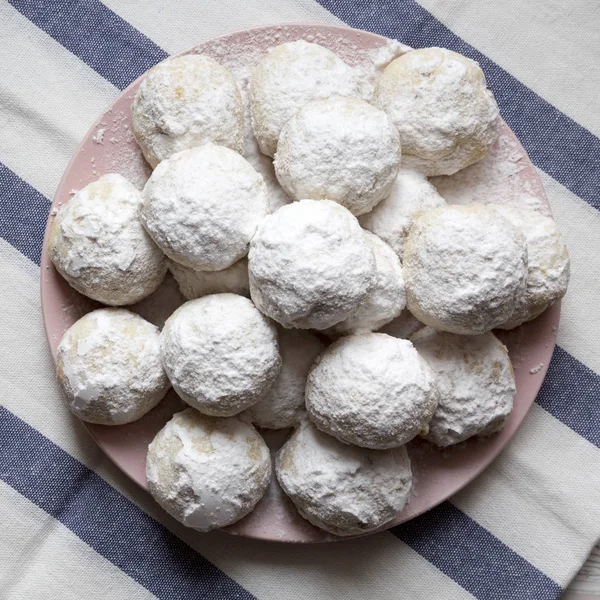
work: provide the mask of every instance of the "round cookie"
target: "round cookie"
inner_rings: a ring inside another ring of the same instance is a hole
[[[138,212],[142,199],[140,192],[120,174],[107,174],[78,191],[58,212],[52,223],[48,240],[48,253],[55,267],[71,286],[79,292],[97,301],[114,306],[132,304],[151,294],[160,284],[164,278],[167,268],[166,258],[143,228],[138,218]]]
[[[332,97],[311,102],[302,107],[282,128],[275,156],[274,165],[278,181],[289,196],[296,200],[304,198],[334,200],[356,215],[365,214],[388,195],[400,166],[400,143],[398,131],[386,113],[357,98]]]
[[[143,202],[140,215],[144,226],[157,244],[172,261],[197,270],[216,271],[229,267],[248,253],[248,245],[259,223],[269,211],[266,187],[262,177],[243,157],[230,149],[212,144],[206,144],[199,147],[183,151],[161,162],[148,181],[143,192]]]
[[[411,339],[420,355],[426,360],[436,375],[436,382],[439,392],[439,402],[430,424],[426,439],[441,447],[456,444],[476,435],[481,436],[491,435],[502,428],[513,407],[513,399],[516,391],[514,373],[506,348],[491,332],[474,336],[466,336],[437,331],[427,326],[414,334]]]
[[[504,323],[511,315],[525,288],[527,273],[527,249],[524,236],[510,222],[489,206],[472,204],[464,206],[447,206],[420,214],[414,221],[405,244],[403,264],[408,308],[418,320],[437,329],[459,334],[474,335],[488,331]]]
[[[249,297],[248,262],[246,256],[227,268],[219,271],[199,271],[182,265],[173,261],[169,261],[169,269],[176,281],[183,296],[188,300],[195,299],[207,295],[218,293],[232,293]]]
[[[280,44],[271,50],[258,64],[251,77],[249,87],[249,95],[252,127],[261,151],[268,156],[274,156],[280,132],[287,121],[305,104],[312,100],[334,96],[359,96],[359,84],[358,73],[332,52],[324,47],[301,40]]]
[[[280,450],[276,459],[276,474],[280,485],[295,505],[301,516],[316,526],[338,536],[347,536],[365,534],[381,527],[393,520],[406,505],[412,484],[412,474],[408,454],[404,446],[387,450],[371,450],[345,444],[321,432],[305,421]]]
[[[173,58],[160,63],[151,69],[144,78],[134,98],[132,114],[133,133],[146,159],[153,168],[177,152],[211,142],[228,147],[242,153],[244,140],[244,123],[243,104],[239,90],[230,72],[208,56],[200,55],[187,55]]]
[[[453,51],[441,48],[423,48],[411,51],[395,59],[385,69],[376,86],[374,104],[388,113],[400,132],[404,165],[419,169],[427,175],[450,175],[483,158],[495,142],[498,133],[499,111],[492,93],[487,87],[484,74],[477,63]]]
[[[567,249],[554,220],[530,209],[518,209],[502,205],[490,205],[513,224],[526,238],[528,254],[528,272],[525,292],[518,300],[514,311],[507,322],[500,325],[500,329],[511,329],[537,317],[556,301],[564,296],[567,290],[570,274],[570,261]]]
[[[281,370],[275,382],[265,396],[245,412],[255,425],[263,428],[276,429],[288,428],[297,424],[305,413],[305,393],[306,379],[311,366],[316,358],[325,348],[324,344],[311,331],[279,328],[279,346],[282,359],[282,365]]]
[[[418,213],[444,206],[446,202],[424,175],[416,170],[401,168],[388,196],[374,207],[372,211],[359,217],[359,222],[361,226],[375,234],[390,246],[391,246],[402,262],[405,241],[407,237],[414,218]]]
[[[283,207],[262,221],[251,243],[249,255],[249,275],[252,300],[262,312],[285,327],[325,329],[349,317],[366,297],[374,279],[374,258],[373,253],[355,217],[337,203],[326,200],[302,200]]]
[[[164,367],[175,390],[184,401],[204,414],[224,417],[236,415],[262,398],[273,384],[281,367],[276,327],[257,310],[249,299],[233,294],[214,294],[187,302],[168,319],[161,334],[161,356]]]
[[[437,405],[438,396],[434,381],[434,374],[409,341],[398,339],[379,332],[341,338],[318,357],[308,376],[306,390],[306,408],[311,421],[321,430],[347,443],[374,449],[385,449],[399,446],[408,442],[420,433],[427,430],[427,425]]]
[[[105,425],[120,425],[137,420],[158,404],[171,386],[161,364],[159,334],[159,329],[136,314],[124,309],[102,308],[91,312],[82,317],[65,332],[57,349],[57,377],[65,392],[71,411],[84,421]]]
[[[252,511],[267,489],[271,478],[271,460],[269,450],[262,438],[252,426],[235,417],[219,419],[203,415],[193,409],[189,408],[176,414],[159,432],[149,446],[146,465],[146,473],[149,491],[157,502],[172,516],[186,526],[203,531],[207,531],[229,525],[239,520]]]
[[[335,325],[327,332],[335,336],[376,331],[400,315],[406,304],[406,297],[402,267],[400,261],[390,246],[372,233],[365,230],[364,234],[372,248],[375,259],[375,277],[374,282],[367,296],[352,315],[343,321]]]

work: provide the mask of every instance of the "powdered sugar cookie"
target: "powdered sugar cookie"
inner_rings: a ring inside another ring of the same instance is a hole
[[[427,326],[413,335],[411,339],[420,355],[425,359],[436,374],[436,384],[439,390],[439,403],[429,425],[429,431],[425,437],[439,446],[446,446],[458,443],[476,435],[484,436],[493,434],[501,429],[512,409],[515,392],[515,378],[506,348],[491,332],[474,336],[465,336],[437,331]]]
[[[173,261],[197,270],[216,271],[227,268],[247,254],[250,240],[256,231],[258,224],[268,212],[267,192],[263,179],[243,157],[230,149],[212,144],[206,144],[199,147],[183,151],[162,162],[154,171],[144,188],[141,215],[143,225],[158,245]]]
[[[250,287],[252,300],[263,313],[286,327],[325,329],[350,316],[367,295],[374,278],[374,255],[355,217],[337,203],[330,201],[303,200],[283,207],[262,221],[252,241],[249,256]]]
[[[400,259],[403,260],[404,243],[415,216],[420,212],[434,209],[446,205],[445,201],[423,174],[416,170],[401,168],[388,196],[375,206],[373,210],[359,217],[361,226],[375,234],[392,247]]]
[[[138,218],[138,212],[142,199],[140,192],[122,176],[117,174],[107,174],[78,191],[58,212],[52,224],[48,240],[48,253],[58,272],[79,292],[102,303],[115,306],[132,304],[151,294],[161,283],[167,271],[166,258],[145,231]]]
[[[280,134],[274,164],[278,181],[291,198],[329,199],[338,202],[357,216],[372,210],[377,203],[387,196],[396,176],[400,162],[400,143],[398,131],[386,113],[359,99],[336,96],[311,102],[302,107],[283,127]]]
[[[407,503],[412,483],[412,476],[409,458],[405,446],[388,450],[371,450],[346,444],[321,432],[306,421],[291,437],[277,454],[276,473],[280,485],[293,502],[301,515],[313,524],[335,535],[344,536],[363,534],[377,529],[394,519]]]
[[[344,96],[359,96],[359,84],[358,73],[331,51],[321,46],[301,40],[280,44],[271,50],[258,64],[251,77],[249,89],[250,106],[253,130],[262,152],[274,157],[280,132],[285,123],[306,103],[316,99],[329,97],[333,95]]]
[[[275,326],[255,308],[249,299],[233,294],[214,294],[187,302],[168,319],[161,334],[161,356],[164,367],[175,390],[183,400],[204,414],[215,416],[231,416],[239,413],[261,399],[273,384],[279,372],[281,365]]]
[[[488,205],[447,206],[420,214],[415,220],[405,244],[403,264],[408,308],[420,321],[437,329],[460,334],[472,335],[488,331],[502,324],[510,317],[525,289],[527,274],[527,250],[524,236],[510,222],[489,206]]]
[[[261,437],[252,426],[234,417],[219,419],[203,415],[189,407],[174,416],[159,432],[149,446],[146,465],[148,487],[153,497],[170,515],[187,526],[202,531],[206,531],[226,526],[239,520],[252,510],[265,493],[271,478],[271,462],[269,450]]]
[[[422,48],[404,54],[393,61],[386,67],[376,87],[374,104],[388,113],[399,130],[405,166],[416,168],[428,175],[449,175],[483,158],[493,145],[498,133],[499,111],[491,91],[486,87],[485,76],[477,63],[453,51],[441,48]]]
[[[311,421],[320,429],[344,442],[368,448],[381,449],[396,447],[406,443],[425,430],[437,405],[438,398],[433,372],[419,355],[410,342],[379,333],[342,337],[318,357],[308,376],[306,390],[306,408]]]
[[[513,224],[526,238],[528,254],[528,272],[525,292],[518,300],[514,311],[508,321],[498,327],[505,329],[511,329],[537,317],[556,301],[564,296],[567,290],[570,273],[570,262],[568,252],[554,220],[530,209],[518,209],[501,205],[490,205]]]
[[[279,328],[279,346],[282,359],[282,365],[280,373],[272,386],[265,396],[247,410],[247,414],[254,424],[262,428],[279,429],[295,426],[305,414],[305,393],[306,379],[311,366],[316,358],[326,347],[312,332],[300,330]]]
[[[352,315],[343,321],[335,325],[327,332],[335,336],[376,331],[399,315],[406,306],[406,296],[402,268],[400,261],[390,246],[370,232],[365,230],[364,234],[372,248],[375,259],[375,275],[374,282],[367,296]]]
[[[159,329],[134,313],[123,309],[105,308],[88,313],[69,328],[62,338],[57,351],[57,376],[67,396],[70,409],[79,417],[88,422],[106,425],[119,425],[131,422],[140,418],[160,402],[170,386],[160,360]]]
[[[231,74],[210,57],[201,55],[187,55],[173,58],[158,64],[147,73],[134,98],[132,120],[134,134],[148,162],[153,168],[161,161],[180,151],[209,142],[225,146],[241,153],[243,149],[243,105],[239,90]]]

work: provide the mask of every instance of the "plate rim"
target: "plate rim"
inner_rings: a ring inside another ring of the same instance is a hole
[[[544,382],[556,343],[556,333],[560,322],[561,302],[559,299],[541,315],[551,320],[554,333],[552,347],[548,351],[549,358],[536,373],[537,377],[530,385],[532,399],[527,401],[527,407],[518,423],[498,446],[488,453],[481,465],[461,481],[459,485],[443,495],[437,502],[405,519],[399,518],[374,531],[359,535],[345,537],[329,536],[325,539],[313,540],[282,539],[252,535],[244,535],[232,530],[230,526],[220,529],[227,533],[264,541],[307,544],[356,539],[384,531],[422,515],[448,499],[471,483],[485,471],[511,441],[531,409]],[[130,94],[132,89],[147,75],[147,70],[116,95],[89,128],[76,148],[61,176],[50,205],[44,233],[40,264],[40,292],[41,308],[45,337],[54,365],[56,365],[56,357],[51,337],[49,324],[51,319],[49,292],[51,285],[44,276],[47,269],[54,269],[47,250],[48,237],[56,209],[64,204],[59,202],[64,196],[65,183],[79,155],[85,147],[87,141],[105,118],[109,110],[124,97]],[[338,25],[329,25],[307,22],[284,22],[268,25],[264,25],[238,30],[212,37],[178,53],[168,56],[164,60],[192,53],[203,46],[237,36],[288,28],[304,30],[313,29],[330,32],[337,32],[344,37],[352,35],[386,42],[393,39],[372,32]],[[147,492],[147,488],[140,485],[102,444],[94,434],[93,425],[79,419],[90,436],[108,458],[128,479]],[[528,166],[534,167],[532,161],[514,133],[500,116],[503,124],[517,142],[528,162]],[[537,172],[533,167],[533,171],[540,184],[540,189],[546,206],[550,207],[545,190]]]

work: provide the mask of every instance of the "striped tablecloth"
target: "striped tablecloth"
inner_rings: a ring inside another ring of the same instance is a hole
[[[0,349],[0,597],[7,600],[68,599],[306,599],[536,599],[557,598],[582,565],[600,533],[600,320],[596,306],[600,297],[600,179],[600,6],[596,0],[420,0],[272,0],[180,0],[171,3],[158,0],[2,0],[0,4]],[[191,536],[112,466],[64,406],[44,337],[38,287],[42,234],[51,197],[73,151],[93,121],[122,89],[157,61],[211,37],[255,25],[296,21],[345,24],[393,37],[416,47],[440,44],[480,61],[506,119],[536,164],[571,253],[573,276],[564,305],[558,344],[542,392],[514,440],[491,467],[464,491],[420,518],[385,533],[333,545],[285,546],[235,538],[219,532]]]

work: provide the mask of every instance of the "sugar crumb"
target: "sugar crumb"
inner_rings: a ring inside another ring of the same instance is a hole
[[[105,128],[99,128],[96,133],[92,138],[92,141],[97,144],[102,145],[103,143],[104,136],[105,132]]]

